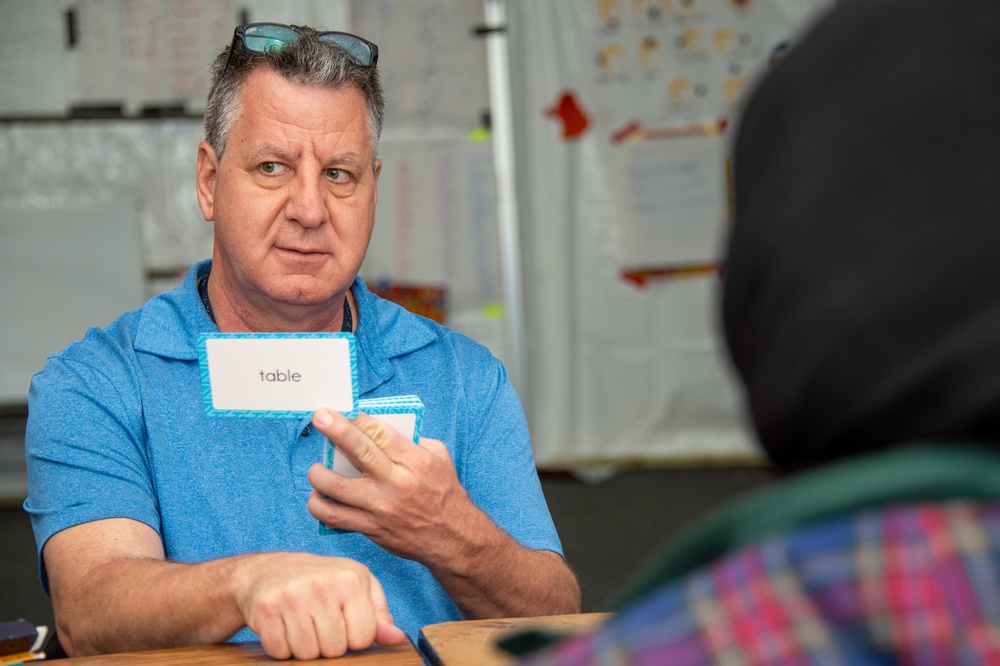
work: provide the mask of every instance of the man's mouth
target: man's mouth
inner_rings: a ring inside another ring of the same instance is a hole
[[[324,254],[323,250],[308,248],[284,247],[278,247],[278,249],[283,251],[290,252],[303,255],[315,255]]]

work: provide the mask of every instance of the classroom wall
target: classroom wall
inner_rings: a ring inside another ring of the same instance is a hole
[[[561,0],[549,2],[484,0],[506,10],[505,30],[474,34],[484,20],[484,3],[459,0],[310,0],[198,2],[179,0],[0,0],[0,233],[8,259],[36,247],[30,261],[0,261],[0,281],[19,288],[0,290],[0,307],[57,335],[31,335],[0,322],[9,335],[0,349],[0,405],[24,403],[31,369],[73,338],[176,283],[190,264],[211,254],[211,230],[197,207],[192,182],[209,61],[229,40],[237,22],[267,20],[304,23],[357,32],[378,43],[388,103],[376,228],[362,274],[375,287],[428,287],[445,295],[445,323],[479,340],[509,365],[526,369],[518,383],[541,467],[597,474],[623,466],[759,461],[716,331],[714,304],[720,239],[728,209],[725,163],[728,128],[661,142],[653,135],[691,126],[706,127],[738,111],[737,87],[722,88],[737,63],[746,88],[777,46],[831,0]],[[498,237],[498,199],[513,186],[520,241],[512,264],[503,264]],[[510,99],[489,99],[487,39],[502,39],[509,48]],[[122,243],[71,243],[52,221],[75,225],[120,225]],[[515,169],[499,188],[494,167],[500,141],[513,143]],[[489,116],[499,103],[513,115],[513,136],[490,135]],[[518,270],[523,306],[515,313],[503,271]],[[45,253],[46,244],[74,253],[81,264],[112,269],[104,273],[67,267],[66,252]],[[663,194],[695,183],[698,197],[671,199]],[[118,293],[106,285],[139,281],[141,289]],[[41,292],[39,276],[58,276]],[[525,340],[521,358],[512,334]]]

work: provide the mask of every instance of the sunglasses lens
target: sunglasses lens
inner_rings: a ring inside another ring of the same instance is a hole
[[[277,25],[254,25],[245,27],[243,38],[244,44],[248,50],[259,53],[264,53],[268,51],[279,51],[288,43],[295,40],[299,35],[290,28]]]
[[[237,31],[247,49],[253,52],[260,53],[271,51],[281,51],[285,45],[298,39],[300,35],[296,30],[289,26],[265,23],[247,25]],[[368,67],[373,65],[377,57],[373,46],[358,37],[346,33],[332,32],[318,33],[321,40],[334,44],[348,52],[357,65]]]
[[[366,67],[372,65],[372,52],[369,45],[353,36],[345,34],[326,33],[321,35],[321,39],[335,44],[345,50],[350,54],[357,64]]]

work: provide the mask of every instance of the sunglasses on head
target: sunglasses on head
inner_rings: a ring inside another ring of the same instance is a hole
[[[235,30],[228,57],[223,72],[227,71],[237,39],[239,39],[247,50],[256,53],[263,54],[269,51],[279,52],[288,44],[296,40],[304,33],[295,27],[277,23],[254,23],[238,26]],[[331,43],[347,51],[354,63],[363,67],[374,67],[378,60],[378,47],[373,43],[350,33],[329,31],[316,33],[319,40]]]

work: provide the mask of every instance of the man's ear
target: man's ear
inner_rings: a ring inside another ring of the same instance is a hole
[[[373,194],[373,203],[377,205],[377,187],[380,174],[382,167],[382,161],[377,157],[374,162],[374,167],[373,171],[374,177],[374,182],[375,186]]]
[[[218,161],[215,151],[206,141],[201,141],[198,149],[196,179],[196,188],[199,205],[206,221],[214,221],[214,191],[219,169]]]

